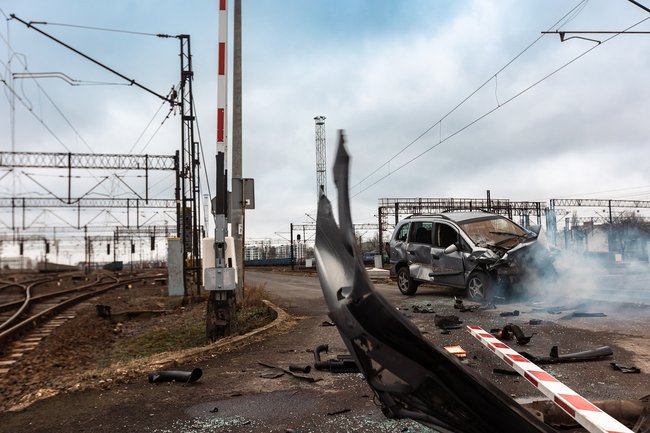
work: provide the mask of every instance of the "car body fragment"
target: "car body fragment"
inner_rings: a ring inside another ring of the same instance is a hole
[[[365,378],[381,403],[383,412],[387,417],[410,418],[442,432],[470,433],[537,432],[555,432],[555,430],[539,421],[507,395],[469,369],[453,356],[425,339],[413,324],[396,310],[387,300],[377,293],[368,278],[356,248],[348,196],[348,171],[349,157],[345,148],[343,135],[341,131],[334,169],[334,177],[338,192],[338,226],[335,220],[330,202],[324,194],[319,200],[315,252],[321,286],[331,319],[336,325],[343,340]]]

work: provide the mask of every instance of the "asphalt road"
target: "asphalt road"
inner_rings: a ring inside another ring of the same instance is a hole
[[[322,325],[328,319],[318,280],[314,275],[291,275],[276,273],[247,271],[246,284],[263,284],[273,300],[297,318],[294,323],[262,338],[257,338],[173,367],[179,370],[189,370],[198,366],[204,370],[203,378],[194,384],[149,384],[144,375],[140,380],[115,384],[104,389],[63,394],[38,402],[21,412],[0,414],[0,431],[40,433],[51,432],[123,432],[166,433],[191,431],[195,433],[294,432],[302,433],[377,432],[430,432],[430,430],[408,420],[387,420],[377,406],[371,390],[360,374],[350,373],[337,374],[313,370],[308,374],[315,382],[307,382],[262,366],[258,362],[285,368],[292,364],[313,365],[313,348],[321,344],[329,344],[328,359],[347,352],[336,327]],[[647,306],[614,302],[591,302],[587,299],[567,299],[565,305],[523,302],[498,304],[496,309],[462,313],[454,308],[453,292],[423,286],[414,297],[401,296],[394,284],[376,284],[376,288],[435,345],[460,345],[468,354],[465,364],[508,394],[521,401],[539,399],[543,396],[524,379],[496,374],[493,368],[504,368],[504,363],[461,328],[444,335],[433,323],[434,314],[415,311],[426,311],[444,315],[455,314],[467,325],[478,325],[486,329],[500,327],[510,322],[520,325],[527,335],[534,334],[530,343],[522,348],[509,341],[512,347],[545,357],[552,346],[557,345],[561,354],[609,345],[615,353],[611,359],[584,363],[550,365],[545,370],[590,400],[617,399],[638,399],[650,393],[650,341],[646,335],[650,318]],[[641,368],[641,374],[624,374],[610,368],[609,362]],[[601,317],[571,317],[578,310],[604,312]],[[518,310],[520,315],[505,317],[500,315]],[[529,325],[530,319],[540,319],[540,325]]]

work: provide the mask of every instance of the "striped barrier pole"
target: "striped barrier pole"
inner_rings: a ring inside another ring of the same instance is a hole
[[[218,0],[219,4],[218,25],[217,70],[218,74],[217,81],[217,152],[224,152],[224,164],[227,164],[227,144],[228,134],[227,111],[227,99],[228,95],[227,88],[227,63],[228,17],[227,0]]]
[[[581,425],[591,433],[633,433],[632,431],[552,376],[495,337],[478,326],[467,326],[468,331],[477,339],[544,394]]]

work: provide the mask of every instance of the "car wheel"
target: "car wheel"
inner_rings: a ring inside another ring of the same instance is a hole
[[[471,300],[476,301],[483,301],[488,298],[489,292],[491,285],[491,281],[489,277],[485,272],[478,271],[471,274],[467,282],[467,295]]]
[[[399,289],[402,294],[407,295],[414,295],[417,290],[417,283],[411,278],[408,267],[404,266],[399,269],[397,273],[397,284]]]

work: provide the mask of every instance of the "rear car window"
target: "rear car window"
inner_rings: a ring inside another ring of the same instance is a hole
[[[408,237],[409,228],[409,224],[407,223],[399,227],[397,231],[395,236],[395,240],[398,241],[406,242],[406,241]]]
[[[411,223],[411,228],[410,233],[409,242],[416,243],[427,244],[432,245],[432,233],[433,223],[429,221],[417,221]]]

